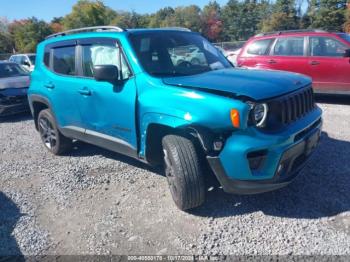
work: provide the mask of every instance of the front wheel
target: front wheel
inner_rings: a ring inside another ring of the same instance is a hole
[[[47,109],[40,111],[37,122],[38,126],[38,130],[41,138],[46,148],[52,153],[56,155],[60,155],[66,152],[71,149],[72,144],[72,140],[68,138],[63,136],[59,131],[53,116],[49,109]]]
[[[195,147],[191,140],[177,135],[168,135],[163,138],[162,142],[164,155],[165,168],[165,172],[173,200],[180,210],[185,210],[200,206],[205,201],[205,189],[203,175],[201,170],[199,158],[195,149]]]

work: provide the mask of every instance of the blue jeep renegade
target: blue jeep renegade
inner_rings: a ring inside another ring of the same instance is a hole
[[[72,30],[50,36],[38,46],[36,64],[28,94],[31,109],[37,129],[46,148],[54,154],[60,155],[71,148],[72,140],[81,140],[135,158],[153,165],[163,164],[172,196],[177,206],[183,210],[199,206],[204,202],[206,189],[204,175],[208,173],[205,167],[209,166],[226,193],[253,194],[277,189],[287,185],[296,177],[306,160],[318,143],[322,126],[321,111],[314,102],[311,80],[304,76],[287,72],[234,69],[218,50],[199,34],[182,28],[145,29],[123,30],[117,27],[104,26]]]

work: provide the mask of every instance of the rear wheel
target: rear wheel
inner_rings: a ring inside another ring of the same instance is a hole
[[[60,155],[70,150],[72,145],[72,140],[63,136],[59,131],[53,116],[49,109],[47,109],[40,111],[37,122],[38,126],[38,130],[40,134],[42,140],[46,148],[52,153],[56,155]]]
[[[190,209],[202,205],[205,199],[205,190],[203,174],[201,170],[199,158],[195,149],[195,147],[191,140],[177,135],[167,135],[162,139],[165,167],[165,172],[173,199],[178,208],[182,210]]]

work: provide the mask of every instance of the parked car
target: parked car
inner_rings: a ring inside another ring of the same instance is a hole
[[[36,55],[34,54],[15,54],[17,55],[12,55],[9,59],[10,62],[13,62],[18,64],[22,66],[30,72],[34,70]]]
[[[178,65],[181,63],[190,63],[196,65],[206,65],[206,60],[204,55],[196,46],[190,45],[191,46],[187,46],[176,48],[171,48],[169,51],[170,55],[171,53],[171,58],[173,62],[173,64]]]
[[[343,33],[332,33],[320,30],[301,30],[297,31],[286,31],[261,34],[251,38],[245,45],[238,56],[238,65],[252,68],[282,70],[300,73],[310,76],[313,80],[314,88],[316,92],[331,93],[350,94],[350,35]]]
[[[73,139],[83,141],[121,153],[153,165],[164,164],[164,169],[173,199],[178,207],[183,210],[197,207],[204,202],[206,189],[204,176],[207,162],[225,191],[230,193],[249,194],[259,193],[277,189],[289,184],[302,168],[306,160],[318,143],[322,126],[321,111],[314,102],[310,78],[297,74],[282,72],[234,69],[221,53],[201,35],[185,29],[164,28],[160,29],[136,29],[126,30],[116,27],[92,27],[63,32],[52,36],[38,45],[37,53],[39,62],[31,76],[32,80],[28,95],[35,125],[46,148],[55,155],[62,154],[71,148]],[[193,44],[205,55],[206,65],[186,63],[176,64],[171,59],[171,50]]]
[[[241,50],[241,48],[230,50],[226,50],[223,48],[219,46],[216,46],[230,62],[230,63],[236,67],[237,65],[237,57]]]
[[[17,64],[9,62],[0,62],[0,116],[5,116],[18,113],[24,112],[29,110],[28,102],[27,97],[27,92],[29,85],[29,74]]]

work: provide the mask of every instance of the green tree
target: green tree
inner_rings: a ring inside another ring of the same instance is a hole
[[[268,18],[264,19],[262,22],[262,26],[261,31],[266,32],[272,31],[285,30],[298,29],[300,26],[300,20],[297,14],[296,4],[294,0],[277,0],[275,4],[272,9],[273,11],[272,15]]]
[[[271,11],[271,7],[268,1],[245,0],[244,2],[240,2],[236,0],[230,0],[227,4],[223,9],[223,14],[222,14],[224,26],[224,34],[228,40],[247,40],[251,36],[260,31],[262,26],[261,22],[263,18],[269,17]]]
[[[8,27],[9,23],[6,17],[0,17],[0,32],[8,32]]]
[[[312,0],[308,9],[308,15],[310,19],[310,26],[308,27],[315,28],[322,28],[320,29],[339,31],[343,30],[344,23],[346,22],[346,14],[347,0]]]
[[[347,5],[346,16],[346,22],[344,24],[344,32],[350,33],[350,1]]]
[[[52,28],[44,21],[33,17],[28,19],[14,22],[10,25],[10,32],[13,36],[15,47],[17,52],[34,52],[36,49],[36,45],[44,39],[48,35],[52,33]]]
[[[12,37],[9,33],[5,32],[1,31],[3,32],[0,32],[0,54],[3,53],[12,53],[14,48],[13,49],[14,45]]]
[[[189,5],[191,6],[182,7],[178,7],[174,9],[174,13],[171,19],[170,18],[170,22],[169,26],[174,26],[185,27],[190,29],[193,31],[197,32],[201,32],[202,25],[201,22],[201,10],[198,6],[194,5]]]
[[[140,28],[147,27],[149,22],[148,16],[143,16],[133,11],[134,12],[118,12],[115,17],[110,24],[118,26],[122,28]]]
[[[109,7],[105,6],[103,2],[98,0],[96,1],[83,0],[79,0],[73,7],[71,13],[67,15],[63,18],[63,25],[65,29],[79,28],[82,27],[94,26],[109,25],[116,16],[116,12]]]
[[[155,13],[149,16],[149,22],[148,26],[151,27],[168,27],[172,25],[173,21],[173,17],[175,12],[173,8],[171,7],[166,7],[159,10]]]

